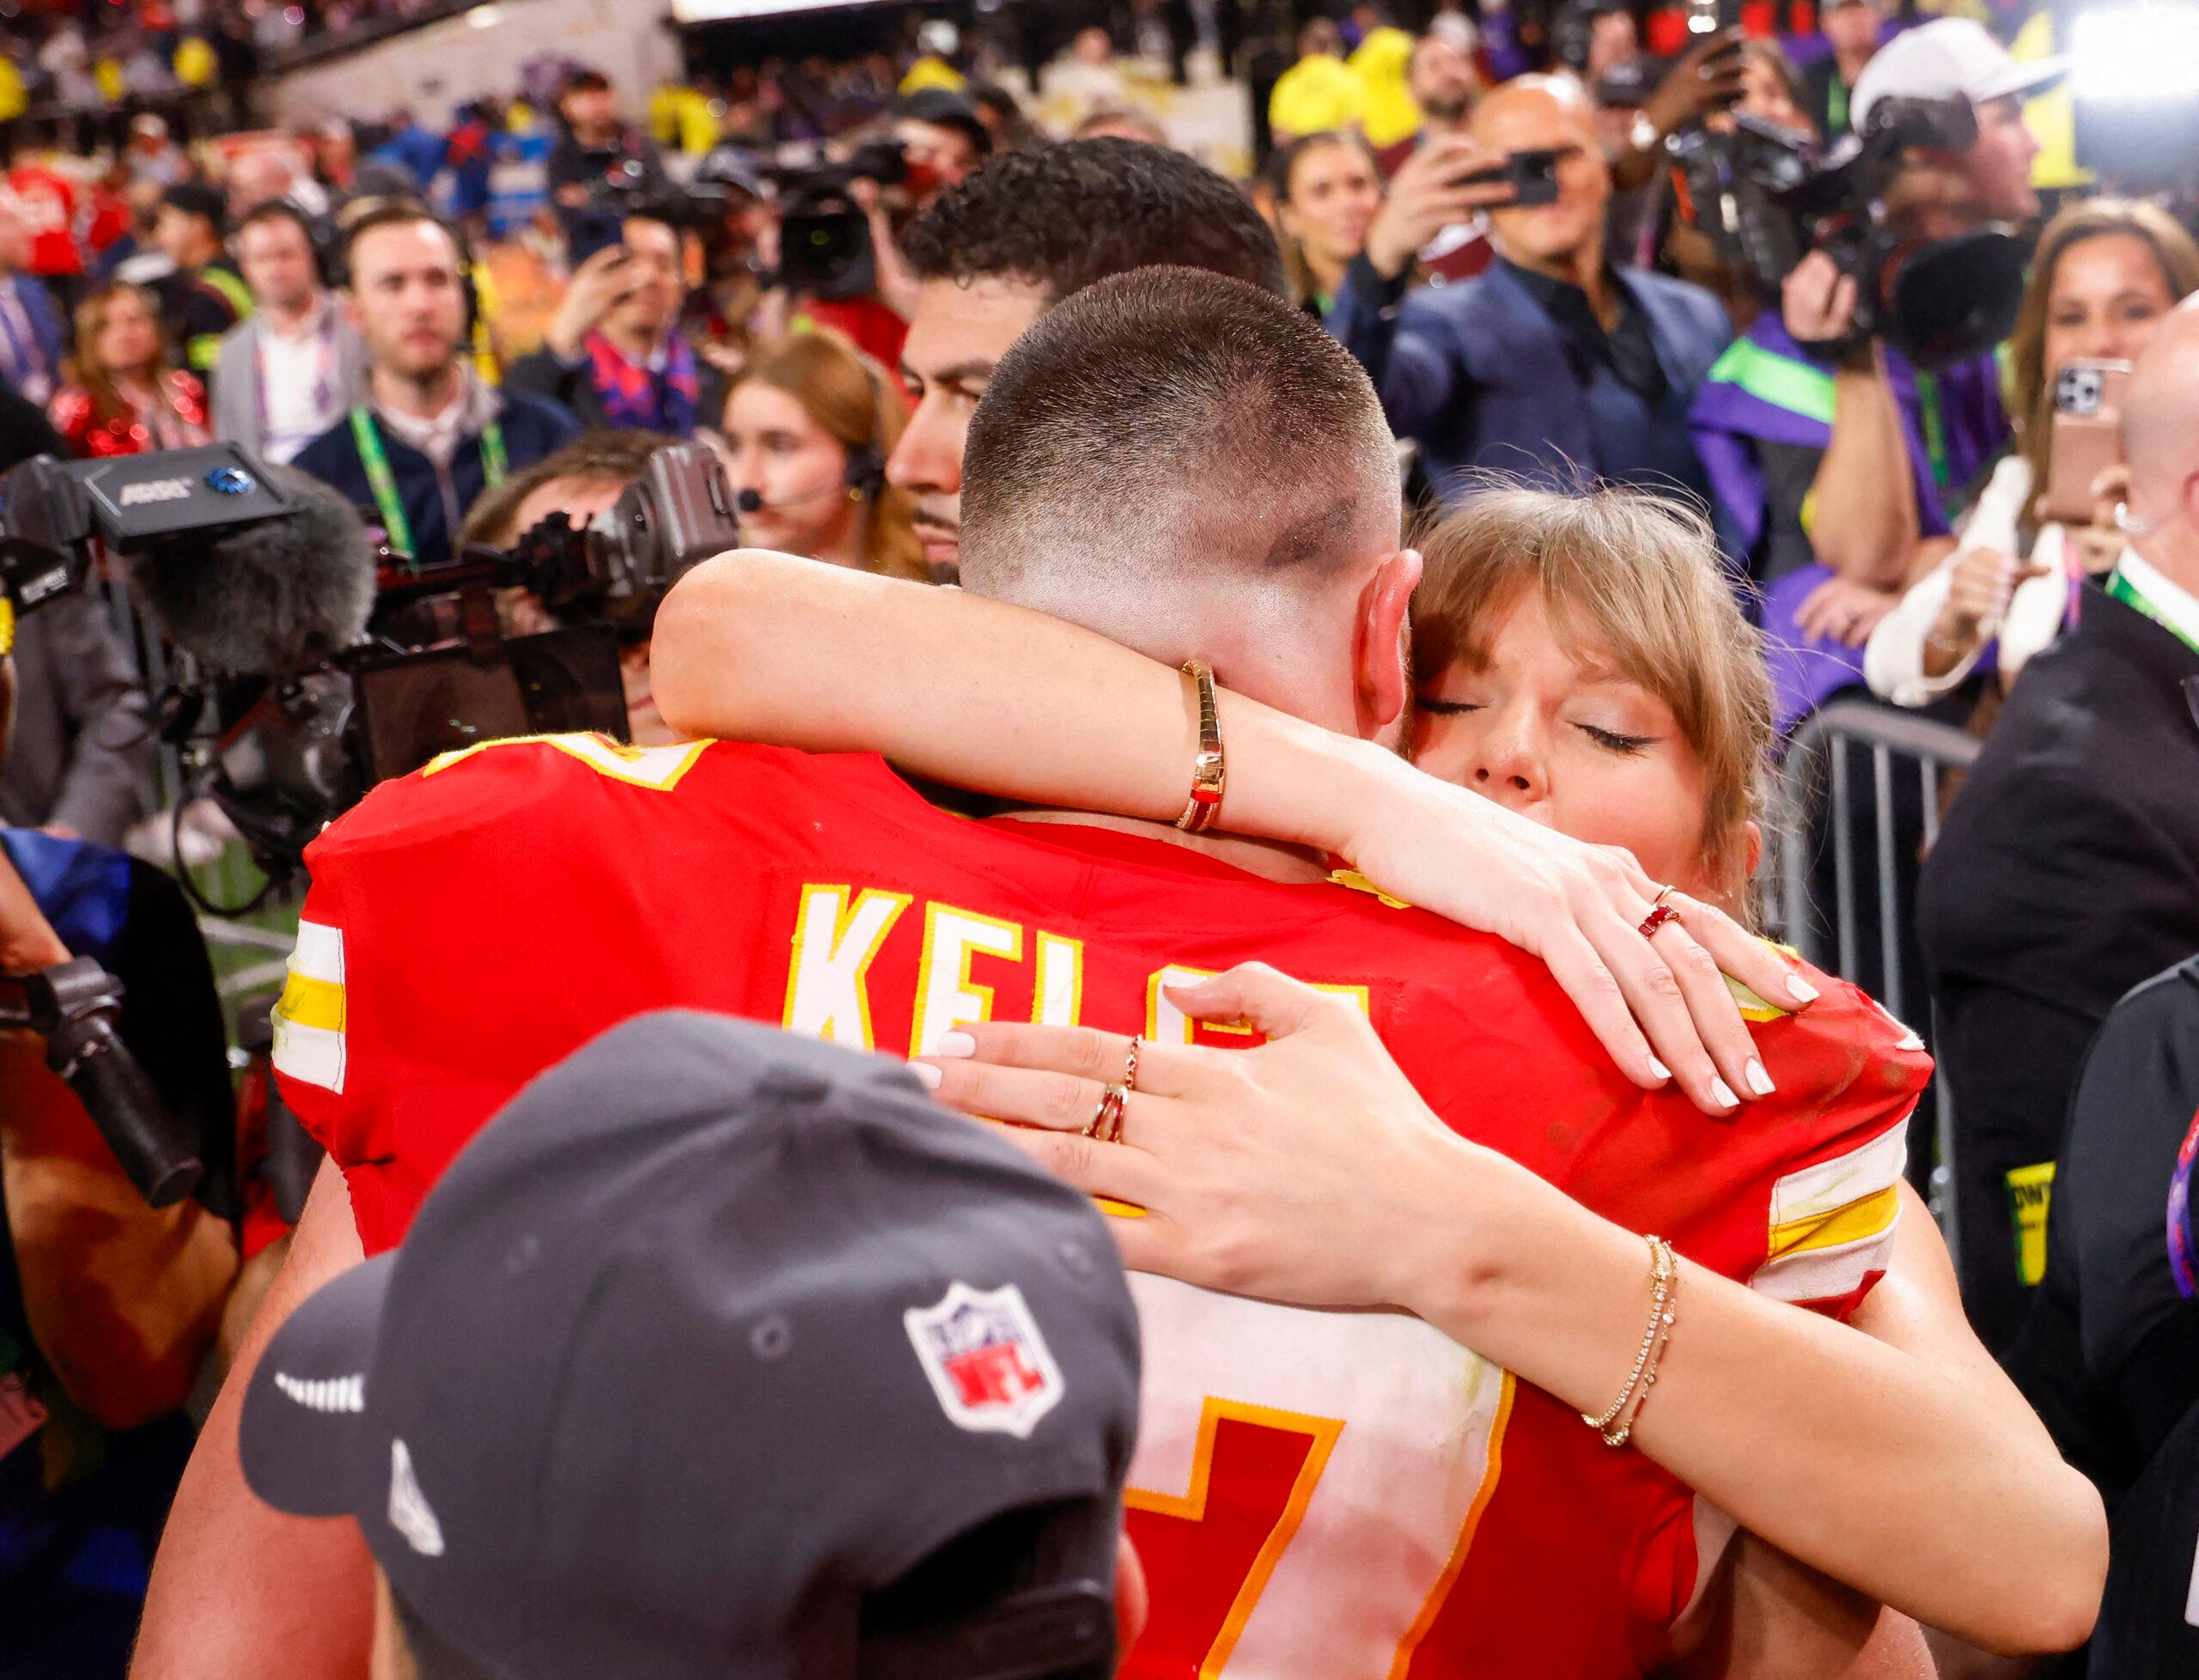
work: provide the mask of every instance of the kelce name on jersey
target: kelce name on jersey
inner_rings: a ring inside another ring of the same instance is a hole
[[[921,942],[907,1054],[923,1055],[957,1025],[992,1019],[996,989],[1016,969],[1026,971],[1033,1001],[1030,1019],[1045,1025],[1080,1025],[1083,1007],[1084,940],[936,901],[923,901],[919,916],[913,894],[842,884],[807,884],[801,886],[791,947],[782,1025],[792,1031],[863,1049],[899,1050],[902,1040],[890,1031],[881,1046],[867,977],[874,960],[893,943]],[[1190,1044],[1195,1027],[1166,991],[1209,977],[1213,971],[1171,964],[1151,971],[1144,981],[1144,1034],[1153,1043]],[[1315,988],[1348,998],[1366,1012],[1369,1001],[1365,986],[1309,981]],[[1206,1026],[1204,1031],[1246,1032],[1246,1028]]]

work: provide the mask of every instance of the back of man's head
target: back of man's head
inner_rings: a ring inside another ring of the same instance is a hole
[[[1165,262],[1228,275],[1282,296],[1288,286],[1273,233],[1239,186],[1185,155],[1139,141],[1102,137],[996,156],[939,198],[911,222],[902,242],[905,259],[920,281],[1009,279],[1039,287],[1051,301],[1064,298],[1108,276]]]
[[[1373,387],[1353,357],[1300,310],[1248,283],[1184,267],[1154,267],[1113,277],[1082,289],[1040,317],[1000,362],[972,422],[966,460],[962,582],[973,591],[1069,618],[1160,658],[1211,657],[1257,636],[1271,670],[1304,652],[1326,654],[1348,628],[1350,596],[1398,543],[1399,499],[1393,446]]]

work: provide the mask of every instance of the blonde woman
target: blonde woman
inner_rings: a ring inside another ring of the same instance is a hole
[[[1580,500],[1515,490],[1483,497],[1430,536],[1416,632],[1421,773],[1233,695],[1221,697],[1229,768],[1221,825],[1337,854],[1390,894],[1502,933],[1472,886],[1508,830],[1483,801],[1578,838],[1629,849],[1643,871],[1701,902],[1741,910],[1757,851],[1757,782],[1771,740],[1761,647],[1725,588],[1708,529],[1648,498],[1616,491]],[[1197,1020],[1250,1020],[1271,1042],[1178,1063],[1179,1091],[1124,1123],[1135,1149],[1038,1129],[1016,1134],[1075,1184],[1119,1197],[1127,1172],[1148,1191],[1118,1235],[1132,1268],[1280,1301],[1385,1300],[1407,1308],[1581,1410],[1603,1404],[1617,1347],[1639,1334],[1640,1240],[1508,1162],[1469,1192],[1433,1117],[1377,1041],[1303,988],[1263,971],[1241,971],[1176,998]],[[1996,1649],[2066,1647],[2088,1630],[2106,1557],[2099,1503],[1966,1329],[1938,1232],[1907,1190],[1884,1276],[1846,1329],[1689,1267],[1686,1335],[1675,1334],[1638,1445],[1703,1499],[1696,1535],[1708,1561],[1725,1519],[1873,1599]],[[1178,673],[1075,626],[999,602],[835,574],[783,557],[747,551],[706,563],[676,588],[659,624],[659,701],[681,729],[826,751],[876,750],[910,771],[1014,800],[1158,819],[1176,815],[1195,743]],[[1086,1029],[976,1026],[965,1055],[922,1064],[942,1100],[991,1117],[1075,1130],[1123,1047]]]

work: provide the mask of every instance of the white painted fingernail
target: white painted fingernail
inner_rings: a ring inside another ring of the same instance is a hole
[[[1739,1107],[1739,1101],[1734,1093],[1721,1079],[1714,1078],[1711,1091],[1715,1100],[1723,1106]]]
[[[935,1090],[940,1087],[943,1077],[941,1070],[920,1061],[914,1061],[907,1064],[918,1080],[929,1089]]]
[[[1656,1077],[1661,1080],[1670,1080],[1672,1076],[1671,1070],[1663,1063],[1653,1056],[1650,1059],[1650,1068]]]
[[[1753,1093],[1760,1097],[1772,1094],[1777,1087],[1760,1061],[1752,1059],[1746,1065],[1745,1071],[1745,1080]]]
[[[1788,981],[1788,986],[1791,995],[1798,1001],[1805,1004],[1816,1001],[1820,995],[1818,989],[1798,976],[1790,976]]]
[[[974,1038],[966,1032],[950,1031],[941,1035],[928,1052],[930,1056],[939,1059],[968,1058],[975,1055],[977,1045]]]

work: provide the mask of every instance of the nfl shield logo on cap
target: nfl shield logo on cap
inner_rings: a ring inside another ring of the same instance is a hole
[[[935,1306],[906,1310],[904,1320],[920,1362],[949,1421],[965,1431],[1007,1433],[1025,1439],[1064,1395],[1065,1384],[1020,1292],[1014,1284],[981,1292],[958,1280]]]

